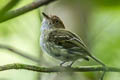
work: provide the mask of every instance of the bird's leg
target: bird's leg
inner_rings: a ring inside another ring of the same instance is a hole
[[[75,61],[72,61],[70,65],[67,66],[70,67],[71,67]]]
[[[60,67],[61,66],[67,61],[63,61],[64,62],[60,63]]]

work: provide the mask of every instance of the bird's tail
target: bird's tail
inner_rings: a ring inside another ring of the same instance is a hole
[[[89,55],[90,57],[98,63],[101,64],[105,69],[106,67],[106,65],[101,61],[94,56],[90,54]],[[106,72],[107,71],[103,71],[103,75],[102,73],[100,80],[103,80],[104,76]]]
[[[89,57],[90,57],[98,63],[105,67],[105,65],[102,61],[98,59],[94,56],[90,54],[89,53]]]

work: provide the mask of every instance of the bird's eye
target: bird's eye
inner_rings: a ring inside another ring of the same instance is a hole
[[[55,23],[58,23],[60,21],[56,20],[55,19]]]

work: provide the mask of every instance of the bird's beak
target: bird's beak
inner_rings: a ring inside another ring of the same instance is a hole
[[[46,19],[50,19],[50,18],[47,14],[46,15],[43,11],[42,14]]]

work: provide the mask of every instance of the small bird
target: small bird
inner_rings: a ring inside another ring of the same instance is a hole
[[[65,27],[63,23],[60,18],[54,15],[53,16],[49,16],[43,12],[42,15],[43,13],[44,18],[42,22],[41,30],[40,43],[42,50],[44,51],[53,57],[62,61],[63,61],[60,65],[62,66],[65,62],[69,62],[69,61],[73,62],[69,65],[71,67],[74,62],[79,59],[83,59],[89,61],[89,57],[90,57],[103,66],[105,66],[105,64],[103,63],[95,57],[88,51],[87,47],[81,39],[76,34],[65,29]]]

